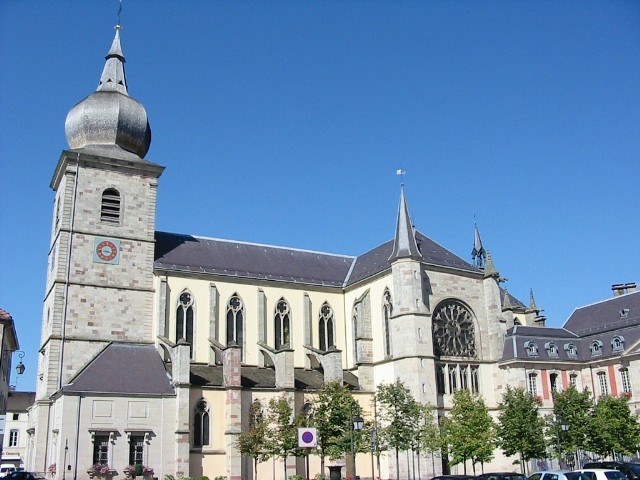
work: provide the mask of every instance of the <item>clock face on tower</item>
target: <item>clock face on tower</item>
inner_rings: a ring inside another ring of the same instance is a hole
[[[120,241],[116,239],[97,237],[94,243],[94,252],[93,259],[94,263],[98,263],[119,264],[120,254]]]

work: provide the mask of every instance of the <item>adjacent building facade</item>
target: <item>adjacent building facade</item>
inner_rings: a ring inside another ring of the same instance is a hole
[[[249,407],[254,400],[285,395],[298,410],[330,380],[347,383],[372,422],[371,399],[377,385],[401,379],[419,401],[435,405],[440,416],[447,414],[454,389],[465,388],[481,395],[494,413],[507,384],[525,386],[541,396],[545,408],[550,408],[553,392],[574,383],[581,387],[598,387],[595,393],[628,394],[634,406],[638,394],[638,348],[640,296],[630,283],[610,301],[577,310],[563,328],[547,328],[532,293],[527,307],[503,289],[503,280],[476,232],[472,263],[465,261],[414,228],[405,193],[401,188],[396,230],[387,241],[356,257],[155,230],[156,194],[164,167],[145,159],[152,136],[144,107],[128,95],[118,26],[96,91],[70,109],[65,126],[69,148],[61,153],[50,183],[55,195],[36,393],[30,416],[28,470],[44,472],[53,464],[70,479],[100,476],[125,477],[127,464],[143,464],[149,476],[181,475],[252,479],[252,460],[241,457],[234,445],[241,430],[247,428]],[[375,477],[396,478],[395,462],[383,457]],[[261,466],[261,474],[282,478],[283,466],[276,459]],[[369,455],[358,455],[358,470],[362,478],[372,478]],[[448,465],[423,459],[422,472],[439,473]],[[512,460],[498,455],[488,469],[512,469]],[[286,465],[287,475],[304,472],[304,463],[291,458]],[[319,471],[319,462],[312,456],[311,475]],[[400,475],[406,475],[409,463],[403,462]]]

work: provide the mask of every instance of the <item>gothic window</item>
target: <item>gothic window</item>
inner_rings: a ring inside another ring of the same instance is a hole
[[[564,345],[564,348],[569,358],[577,358],[577,349],[574,343],[569,343]]]
[[[591,343],[590,348],[591,356],[598,356],[602,355],[602,348],[603,344],[601,340],[596,340]]]
[[[466,365],[461,365],[460,368],[460,388],[466,390],[468,390],[468,366]]]
[[[9,447],[17,447],[18,445],[18,430],[16,429],[12,429],[11,431],[10,429],[9,440]]]
[[[176,340],[185,339],[190,345],[190,355],[193,356],[194,328],[194,302],[193,297],[190,292],[186,291],[180,294],[178,304],[176,311]]]
[[[452,394],[456,389],[457,391],[457,365],[448,365],[449,388],[449,390]]]
[[[243,302],[237,294],[234,294],[230,299],[227,305],[226,324],[226,337],[227,345],[234,345],[243,346],[243,334],[244,312]]]
[[[99,434],[95,433],[93,440],[93,465],[108,465],[109,434]]]
[[[145,438],[144,435],[131,435],[129,439],[129,465],[144,465],[144,442]]]
[[[577,381],[578,375],[574,373],[571,373],[569,377],[569,384],[575,388],[576,386],[577,388]]]
[[[444,364],[436,364],[436,386],[437,394],[442,395],[446,393],[445,380],[445,368],[446,368]]]
[[[210,438],[209,431],[210,433],[209,416],[209,407],[207,403],[203,398],[197,402],[195,410],[193,430],[194,434],[193,443],[195,447],[200,447],[210,445]]]
[[[612,339],[611,343],[613,351],[613,352],[618,353],[624,351],[624,339],[621,335],[617,335]]]
[[[526,341],[524,344],[525,349],[528,356],[533,357],[537,357],[538,355],[538,346],[532,341]]]
[[[551,392],[556,393],[558,390],[558,379],[559,375],[556,373],[550,373],[549,377],[550,379],[550,388]]]
[[[321,306],[319,318],[319,350],[324,351],[335,347],[334,338],[334,317],[332,307],[326,302]]]
[[[600,389],[600,394],[601,396],[605,396],[609,394],[609,389],[608,384],[607,377],[605,372],[602,371],[597,374],[598,378],[598,381]]]
[[[277,302],[274,316],[275,344],[276,351],[282,348],[288,348],[290,345],[290,329],[291,321],[290,314],[291,316],[289,304],[282,298]]]
[[[470,371],[471,389],[472,393],[479,393],[479,370],[478,372],[479,367],[477,366],[472,366],[470,367]]]
[[[631,394],[631,386],[630,381],[629,372],[627,368],[622,368],[618,371],[620,372],[622,388],[623,389],[623,393],[627,394]]]
[[[384,332],[384,348],[385,356],[387,357],[391,356],[390,327],[389,324],[389,320],[391,316],[393,307],[392,302],[390,291],[386,288],[383,294],[383,316],[384,326],[383,324]]]
[[[102,221],[119,224],[121,213],[121,200],[120,193],[115,188],[108,188],[102,193],[101,211],[100,220]]]
[[[472,316],[469,310],[461,303],[454,300],[450,300],[439,305],[436,309],[433,316],[433,330],[434,346],[436,351],[436,355],[443,356],[475,357],[476,353],[475,342],[475,333]]]
[[[529,393],[535,397],[539,396],[538,395],[537,390],[537,374],[535,373],[529,373],[528,376],[528,389]]]
[[[558,349],[555,343],[551,342],[547,342],[546,344],[545,342],[545,349],[546,349],[549,356],[550,357],[558,357]]]

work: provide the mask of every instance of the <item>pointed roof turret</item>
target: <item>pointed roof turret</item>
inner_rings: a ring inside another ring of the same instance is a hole
[[[502,304],[502,311],[513,311],[514,309],[513,305],[512,305],[510,296],[506,288],[504,290],[504,294]]]
[[[484,269],[484,278],[488,278],[490,277],[498,279],[500,278],[500,276],[494,265],[491,255],[489,251],[486,251],[486,261]]]
[[[99,83],[97,91],[117,91],[128,96],[124,66],[126,61],[121,46],[120,35],[121,25],[115,25],[116,33],[109,51],[106,57],[106,61]]]
[[[105,58],[106,60],[97,90],[74,106],[68,113],[65,123],[65,132],[70,148],[74,150],[81,150],[104,156],[131,159],[142,159],[148,151],[151,141],[151,131],[145,109],[140,103],[128,95],[124,66],[125,60],[121,46],[120,35],[121,25],[116,25],[116,32],[110,50]]]
[[[474,241],[473,248],[471,254],[473,260],[473,264],[480,269],[485,269],[486,253],[483,247],[478,228],[477,223],[475,223],[474,234]]]
[[[527,312],[532,312],[536,314],[537,315],[543,310],[538,307],[535,300],[534,295],[533,289],[531,287],[530,292],[530,300],[529,305],[527,309]]]
[[[392,252],[389,258],[389,262],[402,258],[422,259],[421,254],[418,248],[415,236],[415,231],[412,224],[405,196],[404,187],[401,187],[401,192],[399,209],[398,213],[396,230]]]

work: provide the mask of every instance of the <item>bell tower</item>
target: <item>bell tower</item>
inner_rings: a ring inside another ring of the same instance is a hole
[[[50,184],[55,196],[43,316],[35,411],[36,431],[34,464],[29,466],[37,471],[46,471],[45,449],[52,394],[59,390],[111,341],[153,344],[153,277],[154,243],[157,186],[163,167],[144,159],[151,143],[151,133],[144,106],[128,95],[120,37],[121,28],[118,24],[97,89],[70,110],[65,123],[65,132],[70,149],[62,151]]]

